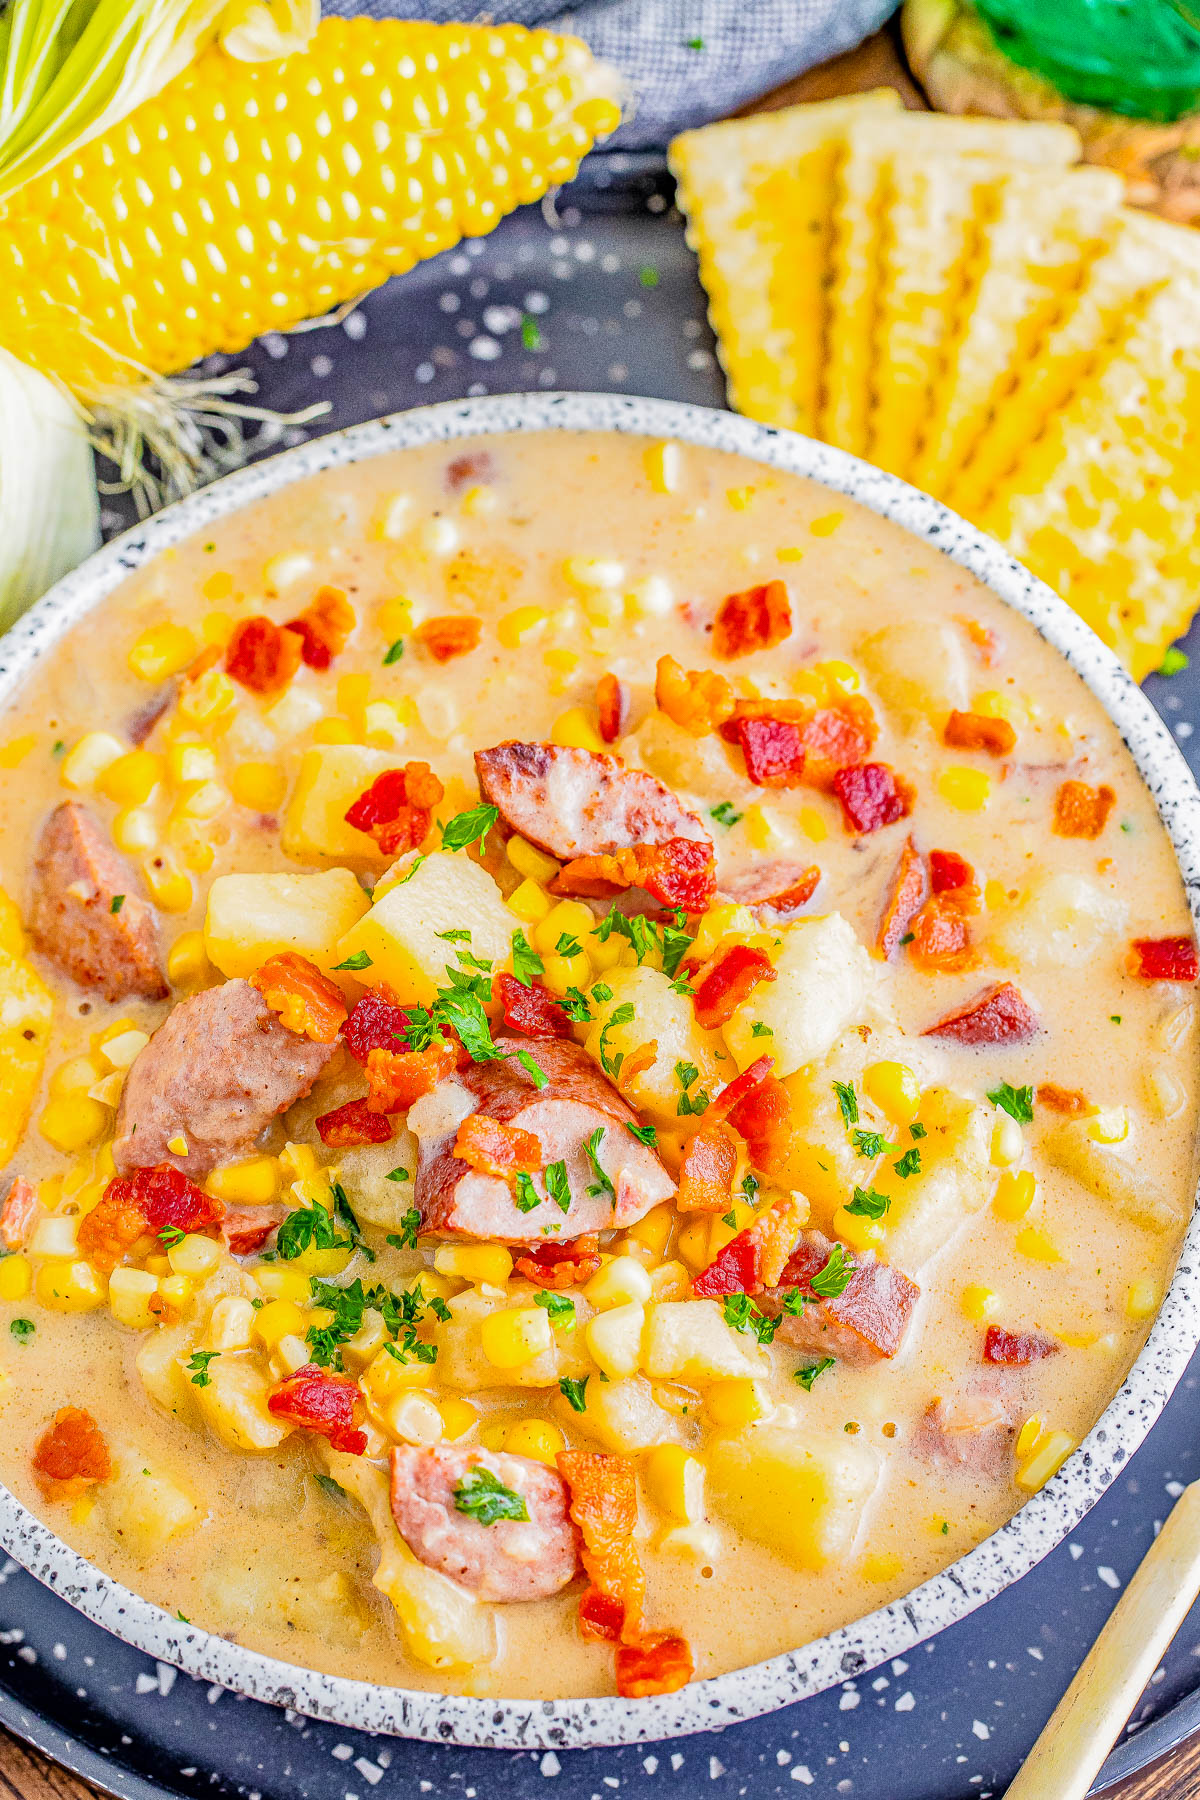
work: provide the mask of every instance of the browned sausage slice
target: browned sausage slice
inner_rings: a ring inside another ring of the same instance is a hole
[[[832,1356],[853,1366],[864,1366],[895,1356],[900,1350],[920,1293],[918,1286],[899,1270],[876,1259],[873,1252],[853,1258],[854,1271],[840,1295],[822,1299],[812,1290],[811,1281],[826,1266],[834,1244],[818,1232],[805,1232],[783,1271],[778,1288],[771,1290],[762,1302],[764,1311],[776,1312],[782,1295],[795,1288],[809,1301],[798,1314],[783,1313],[776,1337],[815,1354]]]
[[[514,832],[562,860],[613,853],[616,849],[641,844],[660,844],[679,837],[712,842],[699,816],[688,810],[671,790],[647,772],[627,768],[614,756],[545,743],[510,741],[475,753],[477,776],[484,799],[497,807],[505,824]]]
[[[289,1030],[248,982],[238,979],[203,991],[177,1004],[135,1060],[127,1077],[117,1118],[113,1152],[118,1172],[167,1162],[197,1181],[218,1166],[248,1154],[269,1121],[308,1093],[338,1047],[314,1042]],[[188,1154],[180,1157],[167,1147],[178,1134],[188,1143]]]
[[[542,1242],[549,1231],[563,1240],[633,1223],[674,1191],[674,1184],[655,1152],[628,1130],[638,1119],[580,1046],[568,1041],[499,1037],[496,1045],[509,1053],[504,1060],[475,1064],[439,1085],[438,1097],[451,1103],[459,1097],[454,1127],[432,1136],[420,1135],[420,1114],[409,1116],[419,1141],[414,1197],[426,1231],[513,1242]],[[479,1172],[453,1153],[459,1121],[475,1111],[535,1135],[542,1149],[542,1172],[530,1177],[539,1203],[524,1213],[517,1205],[518,1193],[503,1178]],[[558,1162],[564,1163],[569,1202],[566,1212],[547,1190],[545,1169]],[[548,1080],[542,1089],[514,1057],[518,1049],[533,1059]],[[585,1147],[597,1130],[603,1134],[594,1146],[599,1171]]]
[[[141,895],[141,882],[128,861],[115,849],[95,817],[79,802],[66,801],[53,812],[42,831],[34,867],[29,926],[35,946],[75,982],[99,990],[109,1002],[135,995],[153,1000],[165,998],[170,990],[162,970],[157,916],[152,906]]]
[[[917,1456],[956,1471],[992,1479],[1012,1478],[1016,1428],[1004,1399],[982,1391],[950,1398],[939,1398],[929,1405],[913,1436],[911,1446]]]
[[[391,1508],[399,1532],[418,1560],[461,1584],[484,1600],[500,1602],[532,1601],[556,1594],[574,1578],[578,1564],[578,1539],[569,1515],[566,1484],[556,1471],[529,1457],[474,1448],[421,1449],[404,1445],[392,1449]],[[472,1505],[472,1491],[482,1495],[481,1475],[483,1471],[523,1504],[528,1519],[499,1518],[487,1525],[473,1513],[487,1509]]]

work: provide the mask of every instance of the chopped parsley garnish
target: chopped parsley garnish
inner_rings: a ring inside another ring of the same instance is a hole
[[[613,990],[606,984],[598,983],[591,989],[591,998],[599,1004],[607,1003],[613,996]]]
[[[544,1181],[548,1196],[559,1208],[565,1214],[569,1212],[571,1204],[571,1196],[565,1161],[559,1160],[548,1164],[544,1172]]]
[[[560,1004],[567,1015],[573,1022],[582,1023],[590,1021],[593,1015],[587,998],[578,986],[569,986],[560,1000]]]
[[[844,1292],[856,1270],[856,1265],[849,1259],[842,1244],[834,1244],[826,1263],[810,1280],[809,1285],[813,1293],[824,1299],[837,1298]]]
[[[441,991],[432,1010],[433,1017],[438,1023],[447,1025],[457,1034],[474,1062],[501,1059],[505,1053],[496,1048],[492,1038],[490,1024],[478,993],[464,989],[453,992]]]
[[[617,1006],[612,1012],[601,1031],[598,1044],[599,1059],[603,1070],[615,1082],[618,1078],[626,1054],[622,1051],[610,1053],[607,1042],[609,1034],[612,1030],[631,1022],[635,1015],[635,1009],[632,1003],[626,1002]]]
[[[308,1249],[353,1248],[351,1238],[338,1234],[332,1212],[318,1200],[310,1207],[297,1208],[290,1212],[277,1229],[276,1247],[279,1257],[286,1261],[293,1260]]]
[[[659,282],[659,271],[652,265],[644,265],[639,271],[639,281],[642,286],[648,288],[655,288]]]
[[[305,1338],[314,1362],[321,1366],[342,1367],[341,1347],[361,1330],[367,1310],[378,1311],[391,1341],[384,1348],[403,1365],[413,1361],[429,1364],[437,1360],[437,1346],[417,1339],[415,1328],[429,1310],[441,1320],[450,1316],[444,1302],[438,1297],[427,1298],[419,1280],[410,1289],[397,1293],[379,1284],[366,1289],[360,1277],[343,1287],[314,1277],[310,1284],[314,1302],[334,1314],[328,1325],[311,1327]]]
[[[514,1203],[518,1211],[524,1214],[533,1210],[541,1203],[540,1198],[535,1189],[530,1174],[526,1172],[518,1172],[516,1176]]]
[[[194,1351],[188,1361],[187,1367],[192,1385],[203,1388],[211,1384],[211,1376],[209,1372],[209,1364],[221,1355],[220,1351],[214,1350],[204,1351]]]
[[[404,640],[402,637],[397,639],[390,645],[383,658],[383,666],[390,666],[400,660],[404,652]]]
[[[910,1137],[914,1140],[920,1140],[925,1138],[927,1134],[926,1127],[919,1122],[914,1122],[908,1128]]]
[[[569,1331],[574,1329],[576,1321],[575,1302],[570,1297],[551,1290],[539,1289],[534,1296],[534,1303],[546,1311],[552,1324]]]
[[[354,953],[338,964],[333,966],[335,971],[360,971],[373,966],[373,959],[365,950]]]
[[[873,1159],[884,1154],[897,1151],[900,1146],[885,1139],[880,1133],[862,1128],[855,1128],[851,1134],[854,1147],[859,1156]]]
[[[540,330],[536,320],[531,316],[527,314],[522,316],[520,331],[523,347],[530,352],[538,352],[542,347],[542,339]]]
[[[736,1211],[732,1208],[726,1214],[722,1215],[722,1222],[731,1229],[736,1231],[738,1227],[738,1221]]]
[[[561,1393],[574,1411],[582,1413],[586,1407],[585,1391],[590,1377],[586,1376],[577,1379],[561,1377],[558,1384]]]
[[[698,1116],[703,1114],[711,1103],[711,1098],[705,1090],[697,1088],[694,1094],[689,1091],[699,1077],[699,1072],[695,1065],[681,1061],[675,1064],[675,1074],[681,1089],[677,1104],[677,1115],[682,1116]]]
[[[1122,1015],[1109,1015],[1110,1022],[1118,1024],[1122,1022]]]
[[[440,826],[443,850],[458,851],[477,841],[484,844],[488,833],[499,820],[499,809],[493,805],[482,803],[455,816]]]
[[[114,915],[118,914],[121,910],[124,904],[125,898],[125,894],[118,894],[113,896],[110,905],[110,913]]]
[[[761,1185],[759,1180],[752,1172],[747,1171],[743,1178],[741,1185],[742,1192],[749,1204],[754,1205]]]
[[[685,40],[685,47],[694,51],[702,51],[705,47],[705,40],[701,37],[696,37]]]
[[[10,1323],[10,1332],[13,1338],[19,1342],[26,1342],[34,1335],[36,1327],[33,1321],[27,1318],[15,1318]]]
[[[724,1296],[722,1307],[725,1322],[732,1328],[740,1332],[751,1332],[761,1344],[771,1344],[781,1322],[775,1318],[768,1318],[748,1295],[741,1293]]]
[[[807,1305],[814,1304],[810,1296],[805,1295],[797,1288],[793,1287],[782,1295],[782,1309],[785,1314],[792,1316],[799,1316]]]
[[[347,1232],[352,1247],[361,1252],[369,1262],[375,1262],[375,1253],[366,1242],[357,1218],[352,1209],[344,1188],[339,1182],[333,1182],[330,1189],[334,1202],[334,1215],[337,1222]]]
[[[540,1091],[545,1089],[549,1084],[549,1078],[541,1068],[529,1051],[521,1049],[514,1053],[514,1058],[531,1078],[536,1089]]]
[[[686,930],[681,929],[687,916],[680,908],[675,910],[672,923],[665,922],[658,924],[641,914],[627,915],[614,906],[594,930],[599,941],[605,942],[614,931],[632,945],[639,966],[653,954],[659,955],[663,972],[672,980],[677,975],[679,967],[694,940]]]
[[[472,940],[472,933],[470,929],[464,928],[455,928],[434,934],[438,940],[454,943],[463,943],[470,944]]]
[[[851,1215],[865,1217],[872,1220],[879,1220],[890,1209],[890,1197],[880,1193],[873,1189],[855,1186],[852,1200],[846,1205],[846,1212]]]
[[[387,1233],[386,1243],[397,1249],[416,1248],[418,1236],[422,1222],[421,1215],[415,1207],[409,1209],[401,1216],[399,1233]],[[390,1180],[403,1176],[407,1177],[407,1171],[394,1171],[386,1178]]]
[[[512,950],[513,974],[517,981],[527,987],[531,986],[534,978],[544,974],[544,964],[542,958],[530,945],[523,931],[517,930],[512,933]]]
[[[900,947],[906,946],[914,941],[916,934],[910,931],[904,934],[899,940]]]
[[[1166,650],[1156,673],[1160,676],[1169,678],[1181,672],[1189,667],[1189,655],[1178,647],[1173,645]]]
[[[168,1248],[180,1243],[187,1234],[179,1227],[175,1226],[165,1227],[157,1234],[160,1242]]]
[[[330,1475],[323,1473],[314,1473],[314,1479],[320,1488],[333,1499],[340,1501],[347,1501],[349,1497],[345,1489]]]
[[[578,938],[565,932],[560,934],[555,947],[555,954],[567,957],[573,957],[581,953],[582,946]]]
[[[626,1121],[625,1129],[643,1144],[652,1149],[656,1147],[656,1137],[655,1128],[651,1125],[635,1125]]]
[[[835,1359],[827,1355],[814,1363],[797,1369],[794,1373],[795,1380],[807,1391],[811,1392],[814,1383],[823,1372],[834,1365]]]
[[[487,1527],[503,1520],[527,1522],[529,1517],[524,1498],[501,1483],[497,1476],[485,1467],[475,1466],[467,1471],[454,1490],[455,1507],[460,1512]]]
[[[1030,1123],[1033,1119],[1033,1086],[1014,1088],[1007,1082],[1003,1082],[997,1090],[989,1091],[987,1096],[990,1101],[1020,1124]]]
[[[52,754],[55,756],[62,754],[66,748],[64,740],[60,739],[55,741],[52,747]]]
[[[728,829],[740,821],[744,815],[735,811],[731,802],[727,800],[710,809],[710,816],[720,824]]]
[[[387,1173],[385,1179],[392,1182],[406,1181],[411,1179],[410,1171],[402,1167],[398,1166]]]
[[[584,1149],[597,1180],[587,1188],[589,1196],[607,1193],[615,1199],[615,1191],[612,1181],[600,1163],[598,1157],[598,1151],[606,1132],[606,1127],[601,1126],[595,1129],[585,1141]]]
[[[754,1037],[771,1037],[774,1035],[773,1028],[768,1027],[763,1021],[759,1020],[752,1023],[751,1034]]]
[[[857,1096],[852,1084],[834,1080],[833,1084],[843,1122],[848,1127],[856,1124],[860,1118]]]
[[[897,1162],[892,1165],[895,1173],[902,1179],[907,1179],[921,1171],[921,1153],[918,1147],[914,1146],[909,1148]]]

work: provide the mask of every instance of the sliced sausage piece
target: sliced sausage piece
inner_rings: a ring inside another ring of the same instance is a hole
[[[508,1053],[503,1060],[472,1065],[448,1080],[410,1112],[409,1121],[419,1140],[414,1200],[426,1231],[513,1242],[541,1242],[549,1231],[565,1240],[633,1223],[674,1192],[674,1184],[658,1156],[627,1129],[639,1120],[579,1045],[568,1041],[499,1037],[496,1046]],[[539,1203],[525,1212],[517,1205],[521,1192],[501,1178],[476,1171],[453,1153],[459,1123],[475,1111],[535,1135],[542,1149],[542,1172],[530,1177]],[[569,1201],[566,1212],[547,1190],[546,1168],[563,1162]],[[514,1056],[518,1050],[531,1057],[548,1081],[542,1088]],[[595,1149],[603,1179],[584,1146],[598,1129],[603,1134]],[[422,1134],[422,1115],[433,1121],[429,1135]]]
[[[946,1468],[993,1479],[1012,1478],[1013,1452],[1016,1430],[1005,1401],[997,1395],[979,1392],[931,1402],[912,1439],[912,1450],[924,1460],[937,1462]]]
[[[35,946],[69,977],[83,986],[98,989],[110,1002],[136,995],[153,1001],[165,998],[170,991],[162,969],[157,914],[141,893],[141,882],[128,861],[116,850],[93,815],[79,801],[61,803],[43,827],[34,868],[29,927]]]
[[[38,1207],[37,1193],[31,1184],[21,1176],[14,1178],[0,1209],[0,1250],[14,1252],[24,1248]]]
[[[627,768],[614,756],[545,743],[509,741],[475,753],[478,781],[485,800],[496,806],[509,829],[562,860],[608,854],[620,848],[685,838],[712,843],[700,817],[687,809],[671,790],[647,772]]]
[[[126,1081],[117,1117],[113,1153],[118,1172],[167,1163],[198,1181],[217,1166],[247,1155],[270,1120],[307,1095],[337,1049],[336,1044],[319,1044],[288,1029],[249,983],[235,978],[177,1004],[135,1060]],[[181,1134],[188,1144],[188,1156],[177,1156],[168,1142]]]
[[[392,1450],[391,1508],[399,1533],[417,1558],[489,1602],[535,1601],[557,1593],[574,1578],[578,1565],[578,1536],[569,1516],[567,1485],[556,1471],[529,1457],[474,1448],[418,1448],[401,1444]],[[528,1519],[498,1518],[490,1525],[474,1514],[487,1509],[472,1505],[472,1491],[482,1496],[481,1479],[489,1476],[523,1504]]]
[[[785,859],[757,862],[734,873],[721,873],[718,877],[718,893],[720,898],[752,908],[767,908],[780,919],[790,917],[812,898],[822,874],[818,866]]]
[[[221,1234],[230,1253],[236,1256],[248,1255],[260,1250],[270,1236],[282,1222],[287,1212],[282,1205],[270,1203],[265,1205],[233,1209],[226,1212],[221,1221]]]
[[[855,1271],[840,1295],[826,1299],[814,1294],[811,1281],[826,1265],[835,1244],[818,1232],[806,1232],[784,1269],[778,1288],[763,1296],[763,1311],[778,1312],[783,1295],[795,1288],[810,1301],[798,1314],[784,1313],[776,1337],[806,1351],[833,1356],[853,1366],[864,1366],[895,1356],[901,1348],[921,1289],[900,1271],[878,1260],[873,1253],[854,1257]]]
[[[1036,1034],[1040,1028],[1038,1018],[1012,983],[1004,982],[991,987],[973,1001],[955,1011],[924,1031],[922,1035],[946,1038],[967,1046],[1008,1043],[1023,1041]]]

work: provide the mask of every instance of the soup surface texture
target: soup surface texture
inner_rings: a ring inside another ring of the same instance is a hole
[[[898,1596],[981,1540],[1055,1472],[1122,1381],[1167,1285],[1192,1201],[1196,1108],[1195,954],[1180,876],[1151,799],[1101,706],[1029,625],[933,548],[822,487],[730,456],[638,439],[567,433],[477,440],[396,453],[299,483],[141,569],[37,667],[5,718],[0,757],[1,1160],[0,1475],[17,1495],[98,1566],[192,1623],[300,1665],[401,1686],[512,1696],[657,1693],[794,1647]]]

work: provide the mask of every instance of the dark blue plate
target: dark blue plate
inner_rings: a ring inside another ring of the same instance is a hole
[[[1182,1485],[1200,1474],[1196,1362],[1125,1473],[1071,1537],[1020,1583],[904,1659],[760,1720],[676,1742],[570,1753],[490,1752],[372,1737],[279,1711],[192,1680],[111,1638],[10,1562],[0,1577],[0,1721],[81,1774],[131,1800],[216,1793],[254,1800],[368,1800],[373,1792],[447,1800],[500,1800],[545,1791],[574,1800],[604,1800],[609,1793],[763,1800],[772,1795],[852,1796],[854,1800],[958,1800],[1001,1793],[1059,1698]],[[484,240],[438,258],[372,296],[339,324],[261,343],[239,361],[255,369],[263,403],[286,412],[327,397],[331,412],[309,431],[326,431],[411,405],[489,392],[552,388],[623,391],[721,405],[723,389],[700,290],[660,161],[647,157],[595,157],[553,210],[527,209]],[[1146,1765],[1200,1726],[1200,1610],[1184,1626],[1101,1777],[1104,1786]],[[1189,672],[1147,687],[1196,767],[1191,734],[1200,688]],[[115,532],[133,516],[114,503],[104,521]],[[307,434],[288,427],[284,443]]]

